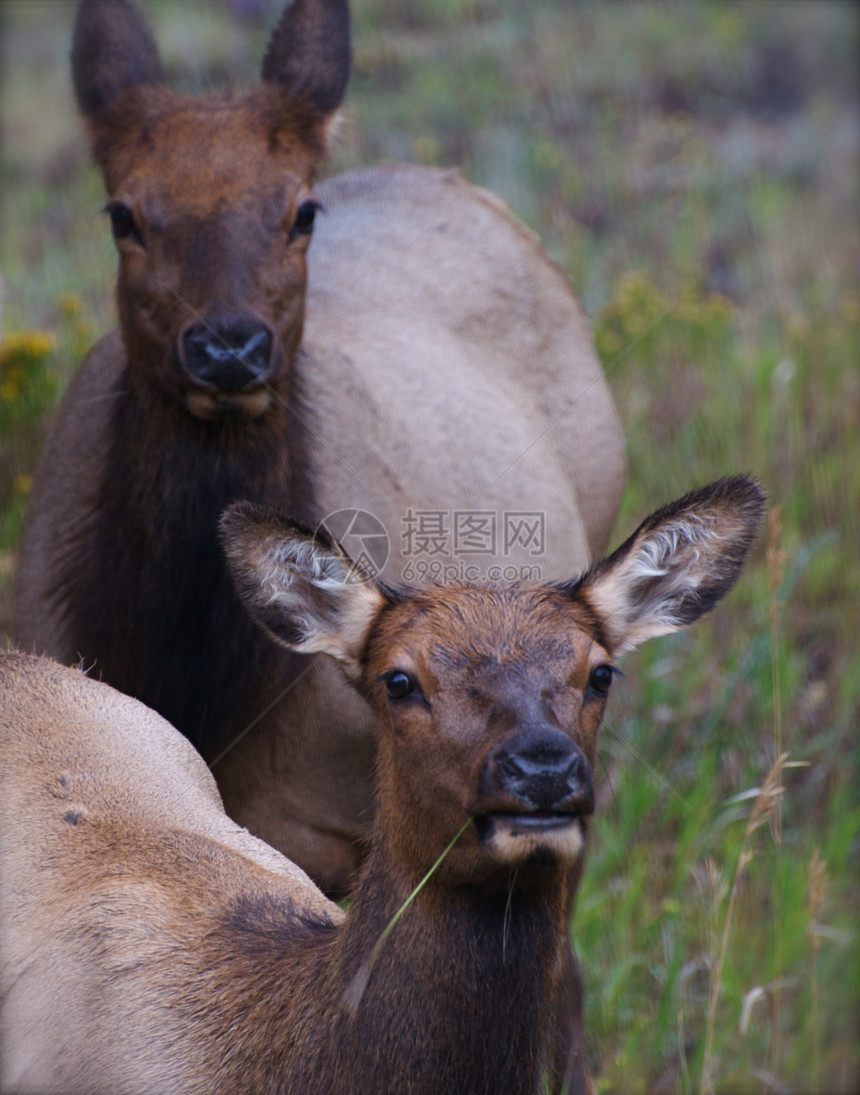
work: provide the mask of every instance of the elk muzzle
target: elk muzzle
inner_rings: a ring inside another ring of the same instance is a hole
[[[496,858],[509,863],[521,862],[539,855],[562,861],[574,862],[584,847],[585,828],[582,820],[594,811],[594,798],[590,767],[582,751],[567,735],[551,727],[523,729],[499,742],[486,757],[480,780],[480,795],[474,811],[479,835],[488,851]]]
[[[272,376],[274,339],[269,328],[259,319],[244,315],[209,322],[203,321],[186,328],[181,337],[181,358],[184,370],[193,382],[225,394],[239,393],[264,385]]]

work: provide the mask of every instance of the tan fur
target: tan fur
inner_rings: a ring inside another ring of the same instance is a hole
[[[581,1034],[581,989],[569,947],[569,921],[593,806],[592,770],[614,652],[642,641],[653,621],[684,627],[710,608],[734,584],[761,518],[762,494],[754,483],[739,479],[720,482],[657,512],[612,556],[575,583],[505,588],[455,585],[410,592],[348,582],[353,563],[338,545],[244,502],[230,508],[221,525],[231,567],[246,606],[275,637],[299,650],[337,636],[338,620],[353,620],[361,641],[332,646],[379,722],[378,808],[372,850],[345,919],[301,870],[227,819],[207,767],[186,740],[155,713],[71,668],[16,653],[0,654],[0,867],[3,934],[0,1018],[3,1090],[102,1095],[231,1095],[288,1091],[293,1095],[504,1091],[506,1095],[537,1095],[548,1072],[557,1089],[583,1095],[590,1090]],[[648,598],[635,597],[641,563],[660,547],[663,572],[650,579]],[[609,591],[629,605],[622,624],[594,611]],[[447,847],[449,852],[389,935],[393,917]],[[714,534],[700,540],[676,533],[705,523]],[[392,687],[405,674],[412,683],[405,695]]]
[[[307,309],[303,347],[295,366],[307,393],[310,453],[320,517],[342,508],[363,508],[376,516],[388,530],[393,554],[382,577],[396,582],[405,564],[401,538],[408,509],[493,511],[526,510],[546,513],[546,551],[537,559],[521,549],[479,562],[539,566],[543,579],[562,578],[572,567],[582,569],[605,548],[616,513],[624,472],[622,434],[584,317],[562,276],[533,237],[500,204],[452,174],[404,167],[359,171],[321,185],[316,192],[325,205],[310,252]],[[336,887],[355,867],[355,841],[367,834],[373,719],[329,665],[317,664],[231,748],[214,770],[231,815]],[[31,504],[28,531],[20,556],[19,643],[71,662],[80,651],[47,590],[59,546],[53,529],[72,529],[93,507],[111,403],[109,391],[126,360],[116,331],[98,345],[74,379],[46,448]],[[285,682],[270,681],[235,725],[235,738],[280,694]]]
[[[388,531],[392,553],[382,577],[396,584],[408,559],[402,556],[404,520],[409,510],[477,511],[529,510],[546,513],[547,551],[537,559],[521,549],[480,562],[540,566],[544,579],[561,578],[573,567],[582,569],[605,549],[617,511],[624,476],[623,437],[586,321],[561,272],[550,262],[535,237],[515,221],[501,203],[463,182],[456,174],[401,167],[362,170],[322,184],[316,191],[329,212],[321,216],[309,257],[307,316],[299,367],[307,392],[320,515],[355,506],[376,515]],[[288,833],[296,817],[322,831],[360,835],[354,805],[359,771],[354,750],[373,734],[368,711],[357,707],[329,666],[316,664],[271,715],[257,724],[215,770],[229,810],[253,831],[288,851],[296,845]],[[301,791],[310,782],[322,792],[312,800]],[[579,400],[553,425],[560,411]]]
[[[2,935],[2,1091],[11,1092],[159,1093],[184,1090],[213,1091],[204,1082],[194,1087],[177,1083],[177,1074],[203,1072],[208,1051],[177,1028],[178,1016],[161,1010],[159,998],[148,999],[135,971],[143,964],[152,974],[164,963],[180,963],[213,898],[224,903],[243,894],[290,895],[309,910],[340,920],[340,915],[300,869],[231,821],[224,813],[213,778],[192,746],[156,713],[77,672],[41,659],[0,653],[0,744],[3,756],[0,795]],[[183,1044],[181,1065],[163,1052],[172,1040]]]

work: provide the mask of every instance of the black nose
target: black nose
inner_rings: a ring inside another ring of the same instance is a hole
[[[593,790],[589,766],[579,747],[560,731],[547,727],[536,730],[524,730],[502,742],[490,756],[485,774],[485,791],[514,796],[535,811],[562,810],[589,814],[593,809]]]
[[[271,363],[273,341],[269,330],[261,321],[248,317],[239,317],[196,324],[185,330],[182,338],[186,370],[194,379],[225,392],[237,392],[249,386],[256,386],[265,380]]]

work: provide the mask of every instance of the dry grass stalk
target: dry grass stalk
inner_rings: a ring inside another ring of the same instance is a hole
[[[772,680],[774,721],[773,726],[775,756],[779,757],[784,750],[779,659],[780,634],[779,620],[782,604],[779,595],[788,555],[781,545],[782,530],[781,505],[775,505],[768,514],[768,541],[766,555],[769,590]],[[774,944],[774,983],[772,1017],[771,1060],[771,1070],[774,1075],[778,1074],[781,1054],[780,1025],[781,1000],[780,979],[782,967],[782,941],[780,903],[782,873],[780,856],[783,828],[781,801],[778,796],[772,816],[771,826],[776,846],[776,865],[777,871],[775,935]]]
[[[371,974],[382,948],[398,922],[416,897],[440,866],[451,850],[473,820],[470,816],[427,872],[392,917],[380,935],[370,954],[365,960],[343,994],[343,1003],[349,1013],[355,1016]]]
[[[769,592],[772,677],[773,681],[774,733],[775,754],[777,758],[783,751],[783,731],[778,651],[779,647],[779,617],[782,603],[778,596],[784,575],[787,553],[780,545],[782,533],[781,506],[776,504],[768,513],[768,542],[766,552],[766,561],[769,585]],[[782,836],[782,806],[778,804],[772,816],[772,824],[775,841],[780,844]]]
[[[810,984],[811,996],[811,1018],[813,1034],[813,1053],[812,1070],[814,1091],[820,1091],[819,1032],[819,1000],[817,971],[820,948],[820,936],[818,930],[818,916],[829,887],[826,861],[821,858],[817,847],[810,861],[808,869],[808,886],[807,907],[809,915],[807,930],[812,952],[812,964]]]
[[[773,814],[783,793],[781,776],[789,754],[780,753],[770,768],[757,795],[745,829],[741,847],[728,896],[728,903],[723,923],[717,960],[712,972],[705,1035],[705,1045],[700,1076],[699,1095],[713,1095],[714,1089],[711,1073],[711,1060],[717,1008],[722,981],[722,976],[741,878],[745,869],[755,856],[748,844],[757,830],[769,822],[773,828]]]

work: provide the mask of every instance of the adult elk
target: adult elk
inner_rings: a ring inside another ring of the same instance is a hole
[[[346,917],[293,865],[225,817],[212,776],[189,744],[154,712],[71,669],[21,654],[0,655],[3,948],[2,1013],[4,1090],[85,1091],[93,1095],[307,1092],[537,1095],[552,1057],[551,1015],[566,960],[571,876],[581,865],[593,803],[592,776],[597,734],[618,655],[650,638],[686,627],[715,604],[735,582],[762,515],[762,492],[748,479],[731,479],[697,491],[652,515],[617,552],[574,581],[530,587],[446,586],[407,592],[360,580],[337,544],[242,502],[223,521],[226,547],[244,601],[272,637],[296,650],[335,657],[379,719],[378,807],[372,848]],[[582,1061],[570,1090],[589,1090]],[[447,849],[448,853],[420,891],[414,888]]]
[[[76,26],[72,59],[76,94],[109,195],[108,210],[119,255],[119,328],[95,345],[70,385],[39,461],[20,553],[16,641],[71,665],[82,658],[96,676],[161,712],[210,759],[229,814],[298,862],[330,894],[346,889],[371,823],[375,727],[369,706],[347,688],[332,665],[272,646],[252,624],[232,589],[215,533],[219,516],[229,502],[244,498],[290,513],[311,526],[343,507],[368,511],[386,527],[394,550],[383,577],[396,582],[403,571],[400,534],[409,511],[532,512],[546,515],[546,550],[539,560],[517,545],[499,563],[540,565],[543,577],[556,578],[603,552],[617,511],[623,476],[622,436],[585,320],[565,280],[534,237],[494,198],[449,174],[409,167],[356,171],[311,189],[349,73],[349,38],[346,0],[295,0],[270,38],[259,87],[235,97],[183,98],[165,86],[154,40],[137,10],[123,0],[83,0]]]

